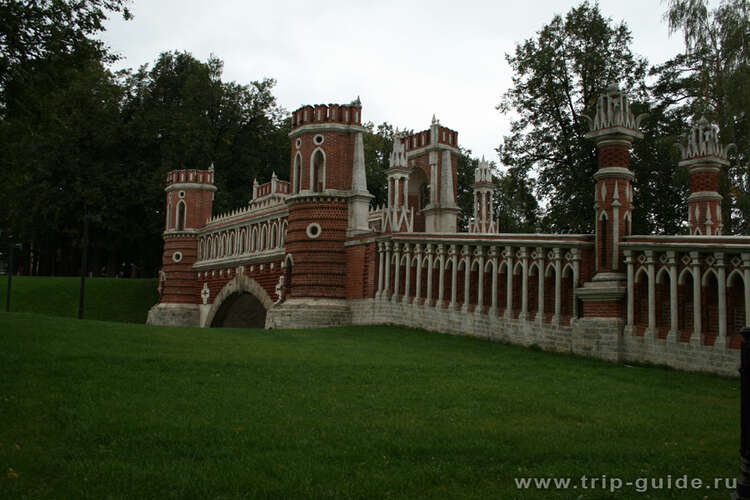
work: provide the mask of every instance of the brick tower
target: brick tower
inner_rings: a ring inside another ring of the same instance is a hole
[[[634,140],[642,138],[639,125],[644,116],[634,117],[627,96],[613,83],[598,100],[594,119],[590,121],[591,130],[584,136],[596,143],[598,151],[598,171],[593,175],[596,181],[595,194],[595,244],[594,275],[592,281],[575,291],[584,304],[584,316],[621,318],[624,311],[625,281],[624,264],[620,244],[624,236],[631,235],[632,214],[631,210],[633,194],[632,183],[634,175],[630,168],[630,149]]]
[[[473,220],[469,227],[469,231],[475,233],[497,233],[499,229],[496,221],[493,216],[493,197],[494,187],[491,170],[487,161],[483,157],[475,170],[475,180],[472,186],[474,193],[474,197]]]
[[[727,150],[733,146],[725,147],[719,143],[718,128],[703,117],[693,125],[688,138],[687,148],[679,144],[682,158],[678,165],[688,169],[690,176],[690,186],[691,194],[688,199],[689,206],[688,217],[689,226],[691,235],[721,235],[723,226],[721,206],[722,196],[718,193],[719,175],[721,168],[729,165],[727,158]]]
[[[361,103],[358,99],[347,105],[327,105],[305,106],[295,111],[292,116],[291,146],[292,156],[291,178],[292,192],[286,201],[289,210],[285,260],[286,274],[289,278],[287,300],[272,310],[270,324],[275,327],[301,327],[326,326],[348,321],[349,312],[346,303],[346,259],[345,240],[349,237],[368,232],[368,209],[371,196],[367,190],[365,171],[363,134],[368,131],[361,124]]]
[[[213,199],[216,188],[214,184],[214,169],[212,164],[208,170],[173,170],[167,175],[166,198],[166,215],[162,267],[159,278],[160,301],[149,311],[148,320],[149,324],[197,325],[199,316],[198,303],[198,293],[193,265],[197,259],[197,228],[202,227],[211,216]]]

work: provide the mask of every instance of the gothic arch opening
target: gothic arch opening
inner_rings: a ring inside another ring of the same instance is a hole
[[[214,317],[210,327],[237,328],[264,328],[266,319],[267,310],[259,299],[250,293],[246,292],[238,292],[232,294],[224,300]]]
[[[311,190],[314,192],[321,192],[325,190],[326,165],[325,156],[321,149],[317,149],[313,154],[311,164]]]
[[[176,230],[180,231],[184,230],[185,226],[186,214],[186,207],[184,201],[180,201],[177,206],[177,211]]]
[[[297,195],[300,191],[301,181],[301,154],[298,152],[295,156],[294,162],[293,175],[293,193]]]

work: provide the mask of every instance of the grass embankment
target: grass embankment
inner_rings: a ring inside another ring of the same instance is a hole
[[[581,475],[622,479],[682,477],[710,479],[738,474],[739,381],[657,368],[632,367],[402,328],[366,327],[300,331],[209,330],[153,327],[18,314],[0,314],[0,498],[245,498],[249,496],[280,498],[362,497],[567,498],[727,498],[727,490],[651,490],[640,494],[631,486],[611,494],[599,488],[583,490],[578,480]],[[514,477],[575,477],[577,490],[517,490]]]
[[[90,278],[86,280],[84,318],[89,319],[138,323],[145,323],[148,309],[158,301],[157,284],[156,279],[134,279]],[[77,317],[79,301],[80,278],[64,277],[36,277],[14,276],[12,280],[11,312],[24,312],[67,317]],[[7,284],[7,275],[0,278],[0,310],[5,311]]]

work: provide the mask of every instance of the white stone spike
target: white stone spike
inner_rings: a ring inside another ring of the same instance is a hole
[[[619,192],[618,181],[616,181],[614,188],[613,196],[613,200],[619,200]]]
[[[602,184],[601,191],[601,195],[602,201],[605,201],[607,197],[607,193],[606,184],[604,181]]]

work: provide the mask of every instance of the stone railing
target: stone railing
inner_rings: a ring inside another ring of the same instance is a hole
[[[202,231],[198,238],[198,255],[196,267],[209,267],[213,265],[221,265],[240,261],[244,262],[251,258],[275,256],[280,253],[284,253],[287,225],[287,218],[278,215],[272,218],[262,218],[251,221],[241,220],[234,224],[228,226],[216,228],[208,228]]]
[[[627,274],[627,305],[626,334],[671,342],[681,342],[718,348],[740,348],[739,329],[750,324],[750,318],[747,314],[750,304],[750,237],[662,236],[634,236],[627,238],[623,245]]]
[[[567,324],[578,315],[574,290],[584,281],[582,262],[585,253],[590,253],[593,246],[593,237],[585,235],[496,235],[479,238],[468,238],[460,234],[453,235],[399,234],[378,238],[377,246],[379,265],[376,300],[443,309],[544,323]]]

